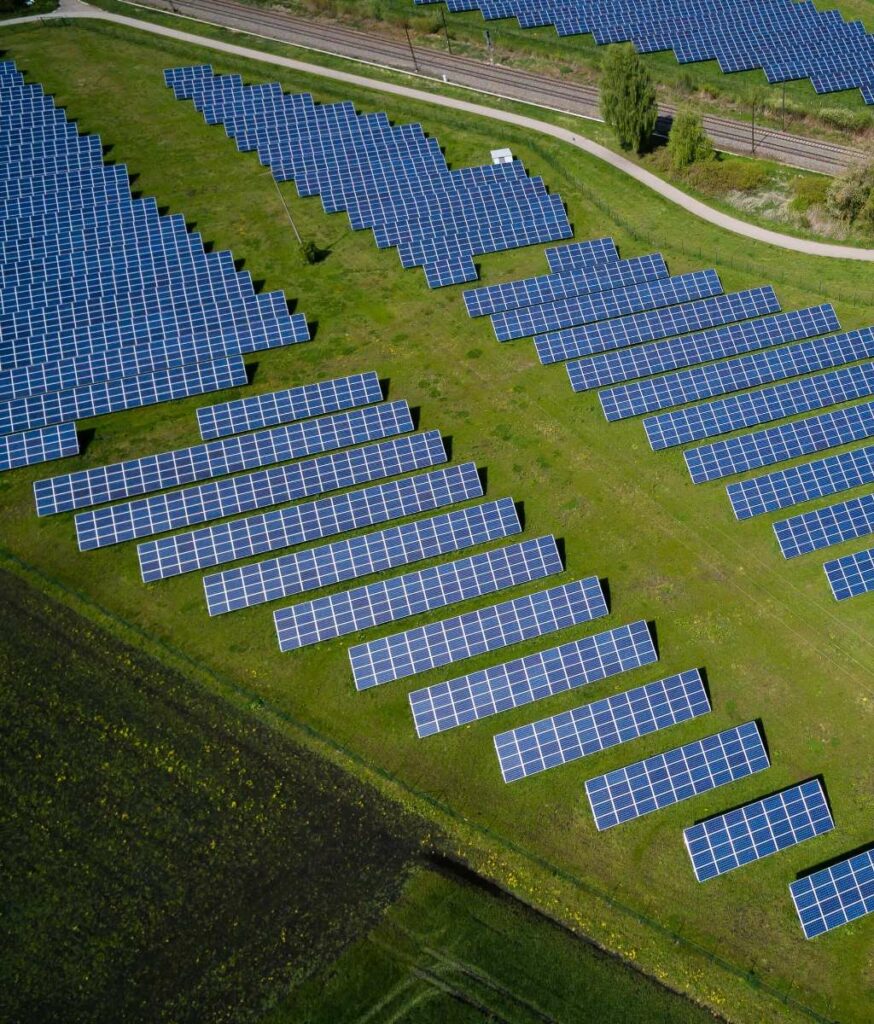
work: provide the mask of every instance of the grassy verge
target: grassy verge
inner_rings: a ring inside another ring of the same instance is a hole
[[[661,667],[622,679],[628,686],[694,665],[707,666],[715,702],[706,732],[762,715],[775,759],[767,776],[599,837],[580,796],[583,778],[666,746],[658,737],[526,785],[503,787],[491,752],[491,732],[580,703],[590,695],[575,694],[425,743],[411,735],[404,685],[361,696],[352,692],[343,642],[284,657],[277,652],[268,608],[207,621],[198,579],[178,579],[144,591],[131,547],[75,556],[70,517],[36,521],[29,484],[46,471],[22,471],[0,479],[3,543],[16,557],[256,696],[279,719],[295,719],[346,751],[450,826],[459,852],[484,873],[680,989],[740,1020],[789,1019],[801,1012],[773,999],[772,990],[845,1022],[865,1019],[867,965],[865,921],[816,943],[804,943],[785,890],[795,872],[869,839],[871,672],[874,665],[869,608],[864,601],[834,607],[816,559],[782,564],[766,523],[735,524],[720,488],[692,488],[678,453],[651,455],[635,422],[607,428],[593,399],[572,396],[561,368],[540,369],[528,345],[496,345],[486,324],[467,320],[456,289],[429,293],[418,272],[402,273],[394,253],[376,251],[370,238],[284,189],[299,225],[331,255],[316,267],[300,268],[274,184],[262,167],[163,88],[160,71],[166,65],[207,60],[256,80],[274,79],[327,100],[349,97],[343,87],[101,25],[15,28],[4,36],[7,52],[57,96],[86,131],[99,131],[137,178],[135,187],[189,218],[218,247],[230,246],[266,288],[284,288],[319,325],[314,343],[259,358],[256,391],[372,367],[391,380],[391,393],[423,408],[423,427],[441,427],[453,437],[454,456],[488,467],[490,493],[524,499],[529,534],[552,531],[566,538],[569,576],[593,572],[610,577],[613,609],[608,625],[650,616],[659,624]],[[612,233],[626,256],[661,248],[675,272],[716,264],[728,290],[774,281],[785,308],[834,299],[846,328],[874,321],[868,267],[780,252],[710,228],[582,153],[465,115],[362,91],[354,98],[362,109],[388,111],[396,120],[418,120],[441,140],[454,164],[484,161],[495,144],[507,144],[566,198],[578,238]],[[830,836],[705,886],[694,883],[679,832],[691,820],[823,771],[840,827]],[[94,465],[194,441],[194,401],[95,421],[96,438],[78,465]],[[540,249],[484,258],[484,283],[544,270]],[[671,743],[702,734],[700,725],[675,730]],[[715,970],[710,956],[722,959],[731,973]]]

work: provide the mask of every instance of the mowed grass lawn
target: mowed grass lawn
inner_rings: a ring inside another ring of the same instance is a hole
[[[0,476],[0,532],[6,552],[250,692],[395,779],[409,794],[424,794],[444,823],[452,814],[460,853],[501,883],[719,1011],[741,1020],[773,1020],[794,1015],[756,986],[771,985],[832,1019],[864,1021],[871,991],[870,919],[811,943],[803,940],[786,887],[796,874],[871,839],[872,600],[833,603],[817,556],[784,564],[767,520],[735,523],[721,485],[693,488],[679,452],[652,454],[638,422],[606,425],[595,396],[573,396],[562,367],[541,368],[529,342],[498,345],[487,322],[468,320],[457,288],[430,292],[420,271],[403,272],[393,251],[377,251],[369,233],[351,233],[345,215],[325,216],[318,200],[298,200],[291,185],[282,190],[303,232],[330,253],[320,265],[301,267],[282,203],[268,171],[163,87],[164,66],[213,60],[211,53],[104,26],[20,27],[3,33],[4,53],[58,98],[85,131],[100,132],[112,160],[126,162],[137,190],[187,218],[217,248],[230,248],[265,288],[283,288],[318,326],[312,343],[250,358],[258,367],[251,394],[371,368],[390,380],[389,395],[421,408],[421,427],[451,436],[454,461],[473,460],[488,470],[488,494],[524,501],[527,537],[552,532],[566,541],[567,579],[594,573],[609,579],[612,613],[589,632],[646,617],[656,622],[661,662],[650,668],[422,742],[411,729],[406,691],[448,677],[442,671],[356,695],[345,652],[355,636],[288,655],[278,653],[269,606],[209,621],[196,575],[146,587],[140,582],[134,544],[89,554],[77,554],[71,516],[35,519],[30,484],[56,467]],[[399,121],[418,120],[441,141],[453,166],[487,161],[490,148],[506,144],[565,198],[578,239],[613,234],[625,257],[659,249],[675,274],[713,264],[728,291],[775,281],[785,309],[834,299],[845,328],[874,322],[870,266],[805,258],[720,233],[576,151],[495,124],[257,65],[218,60],[214,66],[330,100],[353,98],[362,110],[385,110]],[[692,666],[706,667],[714,705],[709,717],[512,787],[502,784],[491,742],[493,733]],[[599,836],[581,788],[586,777],[753,718],[762,718],[774,766],[768,772]],[[682,842],[682,828],[698,819],[822,773],[838,826],[832,834],[705,885],[696,884]],[[197,442],[194,411],[203,399],[95,420],[96,434],[85,455],[56,471],[101,464]],[[546,271],[541,248],[483,258],[483,283]],[[595,889],[676,932],[678,944],[593,895]],[[750,984],[713,968],[691,943],[752,974]],[[510,657],[554,640],[509,651]]]

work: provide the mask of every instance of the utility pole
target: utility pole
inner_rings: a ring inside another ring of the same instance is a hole
[[[786,84],[785,80],[782,84],[782,107],[781,126],[781,130],[785,131],[786,98]]]
[[[303,247],[303,242],[295,223],[289,207],[282,193],[278,183],[271,173],[271,177],[274,182],[277,192],[284,208],[299,246]]]
[[[452,50],[450,38],[448,32],[448,27],[445,14],[445,10],[442,6],[440,8],[447,46],[449,54],[452,55]]]
[[[404,28],[414,68],[418,73],[419,67],[416,58],[414,50],[409,31],[409,30],[405,24]]]
[[[492,40],[490,30],[486,29],[484,32],[484,34],[487,46],[489,58],[490,63],[494,63],[493,50]]]

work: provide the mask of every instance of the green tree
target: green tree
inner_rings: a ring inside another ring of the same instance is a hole
[[[866,165],[862,164],[853,166],[832,181],[826,196],[826,206],[831,215],[847,223],[854,222],[868,202],[874,190],[874,163]]]
[[[602,70],[600,95],[602,117],[614,132],[621,148],[641,153],[648,147],[657,118],[657,108],[655,90],[649,73],[631,44],[608,47]]]
[[[710,159],[713,154],[713,146],[703,127],[702,121],[699,115],[688,109],[681,109],[674,118],[668,140],[667,148],[675,168],[682,169],[696,162]]]

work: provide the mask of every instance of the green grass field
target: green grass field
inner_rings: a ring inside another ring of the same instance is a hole
[[[721,487],[693,488],[678,453],[653,455],[638,424],[605,425],[595,397],[574,397],[561,368],[541,369],[529,343],[497,345],[486,323],[467,320],[458,289],[429,293],[419,272],[402,272],[393,252],[377,252],[369,235],[351,233],[344,216],[325,217],[319,203],[282,190],[304,232],[331,254],[318,266],[301,267],[275,186],[266,170],[164,89],[160,72],[167,65],[205,61],[329,100],[350,97],[347,89],[260,66],[214,59],[208,52],[156,43],[148,36],[94,26],[16,28],[3,33],[4,53],[52,92],[86,131],[96,131],[136,177],[135,188],[188,219],[217,248],[228,247],[267,288],[283,288],[319,326],[313,343],[257,357],[256,392],[370,368],[391,380],[390,395],[421,407],[421,424],[452,436],[454,460],[474,459],[488,470],[490,497],[508,494],[525,503],[528,536],[552,532],[566,540],[568,578],[595,572],[609,579],[613,611],[604,628],[642,617],[656,620],[661,656],[660,666],[420,743],[411,729],[404,684],[354,694],[342,640],[285,657],[278,653],[268,607],[208,622],[198,578],[143,587],[132,545],[83,556],[75,552],[71,517],[36,520],[29,488],[45,469],[0,476],[0,526],[5,550],[143,633],[143,642],[167,645],[262,701],[278,721],[299,722],[453,832],[459,854],[487,876],[714,1009],[744,1021],[790,1019],[802,1013],[771,998],[772,988],[829,1018],[863,1022],[871,995],[870,932],[865,921],[810,944],[803,939],[785,888],[798,872],[870,840],[872,673],[871,600],[833,604],[817,557],[783,564],[767,522],[735,523]],[[364,92],[352,97],[363,110],[386,110],[399,121],[418,120],[440,139],[454,165],[484,161],[495,145],[509,145],[566,200],[578,239],[612,233],[625,257],[660,249],[676,273],[713,264],[728,290],[774,282],[785,309],[833,299],[845,328],[874,322],[869,267],[790,255],[712,229],[577,151],[443,110]],[[709,718],[514,787],[502,785],[491,745],[492,733],[694,665],[706,666],[715,709]],[[689,739],[761,716],[774,762],[769,773],[599,836],[581,794],[584,778]],[[689,822],[822,772],[838,826],[832,834],[704,886],[694,883],[680,834]],[[196,441],[194,410],[201,400],[94,421],[96,435],[85,456],[68,466],[96,465]],[[547,269],[540,249],[485,258],[482,279],[489,283]],[[648,922],[654,919],[676,936],[671,942]],[[414,685],[439,681],[433,672]]]

